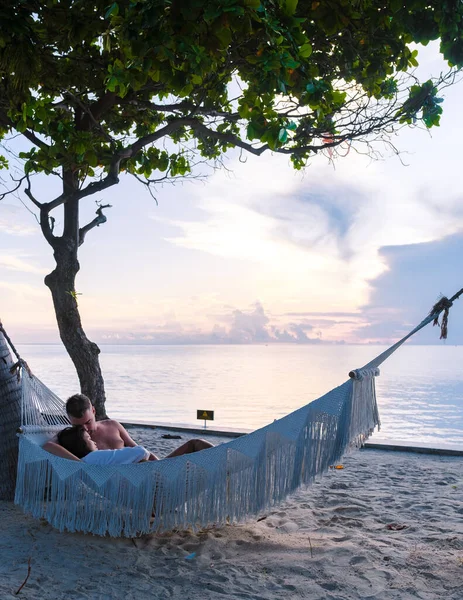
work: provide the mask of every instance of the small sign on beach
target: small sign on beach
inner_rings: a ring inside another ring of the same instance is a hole
[[[207,421],[210,420],[214,420],[214,411],[210,410],[197,410],[197,419],[201,419],[204,420],[204,428],[207,428]]]
[[[214,411],[210,410],[197,410],[197,419],[208,420],[214,420]]]

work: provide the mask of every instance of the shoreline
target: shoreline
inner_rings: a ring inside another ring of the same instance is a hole
[[[120,420],[123,426],[129,428],[143,428],[165,430],[176,432],[183,432],[186,434],[193,434],[219,436],[223,436],[229,438],[236,438],[250,433],[254,430],[249,429],[208,426],[207,428],[179,423],[168,423],[145,421],[139,421],[135,422],[124,420]],[[421,454],[430,454],[444,456],[463,456],[463,446],[443,443],[437,447],[419,442],[411,443],[407,441],[395,440],[382,440],[380,441],[368,441],[363,444],[361,449],[374,449],[387,451],[404,452],[409,452]]]
[[[282,598],[313,600],[459,600],[463,597],[463,461],[460,457],[426,455],[370,449],[347,454],[337,468],[330,469],[309,487],[301,488],[284,501],[245,521],[224,526],[141,536],[135,539],[102,537],[80,534],[60,533],[43,520],[35,520],[9,502],[0,502],[2,533],[0,537],[0,598],[12,598],[25,579],[30,565],[30,577],[18,596],[24,600],[131,600],[153,598],[220,600],[278,600]],[[129,431],[135,440],[162,457],[192,436],[182,433],[180,439],[161,438],[169,431],[140,427]],[[213,443],[219,443],[227,438],[206,434]]]

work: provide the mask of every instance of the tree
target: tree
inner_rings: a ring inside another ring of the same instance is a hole
[[[21,397],[21,389],[16,370],[0,323],[0,500],[13,500],[16,478],[18,447],[17,430],[21,423],[20,401]]]
[[[118,183],[121,172],[134,177],[149,188],[156,183],[192,173],[197,161],[218,161],[232,147],[258,156],[267,151],[288,155],[299,170],[313,154],[345,144],[366,143],[368,152],[375,140],[386,140],[397,127],[417,122],[429,127],[438,125],[442,110],[437,89],[451,83],[456,69],[463,65],[463,4],[457,0],[323,0],[120,0],[108,5],[109,0],[3,0],[0,11],[0,138],[19,134],[28,144],[18,157],[23,161],[22,173],[5,193],[23,191],[36,211],[42,232],[53,251],[57,267],[44,279],[52,294],[60,335],[78,373],[82,391],[95,401],[98,418],[106,417],[104,385],[98,359],[99,349],[84,334],[78,310],[74,279],[79,270],[78,250],[91,230],[105,222],[104,205],[98,205],[95,218],[84,225],[79,220],[80,203]],[[451,69],[446,76],[420,83],[412,72],[417,63],[417,50],[411,45],[437,39]],[[36,199],[32,186],[35,176],[59,177],[63,190],[56,198]],[[0,166],[8,168],[8,155],[0,157]]]

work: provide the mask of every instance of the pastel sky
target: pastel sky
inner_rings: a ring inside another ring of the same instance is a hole
[[[393,142],[403,152],[400,160],[382,147],[383,159],[374,161],[352,150],[333,167],[325,157],[315,157],[303,173],[294,172],[285,156],[248,157],[244,164],[233,152],[226,161],[227,169],[215,172],[206,182],[189,182],[157,189],[158,206],[141,185],[126,177],[118,186],[84,201],[83,220],[93,218],[96,199],[111,204],[106,224],[90,232],[80,252],[81,271],[76,284],[83,323],[89,337],[99,343],[175,343],[328,342],[385,343],[396,339],[425,316],[440,294],[451,295],[463,286],[462,113],[463,82],[442,92],[445,99],[441,127],[432,131],[403,129]],[[53,269],[54,259],[33,215],[12,195],[0,202],[0,317],[13,339],[18,343],[59,341],[50,294],[42,280]],[[457,304],[451,313],[449,343],[463,343],[463,309]],[[423,76],[446,69],[433,47],[421,51]],[[44,202],[59,192],[54,181],[35,179],[35,195]],[[419,343],[437,343],[438,332],[429,328],[414,340]]]

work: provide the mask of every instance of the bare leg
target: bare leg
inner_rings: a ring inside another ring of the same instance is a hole
[[[186,454],[192,453],[212,447],[214,445],[205,440],[201,439],[191,439],[169,454],[166,458],[169,458]]]

